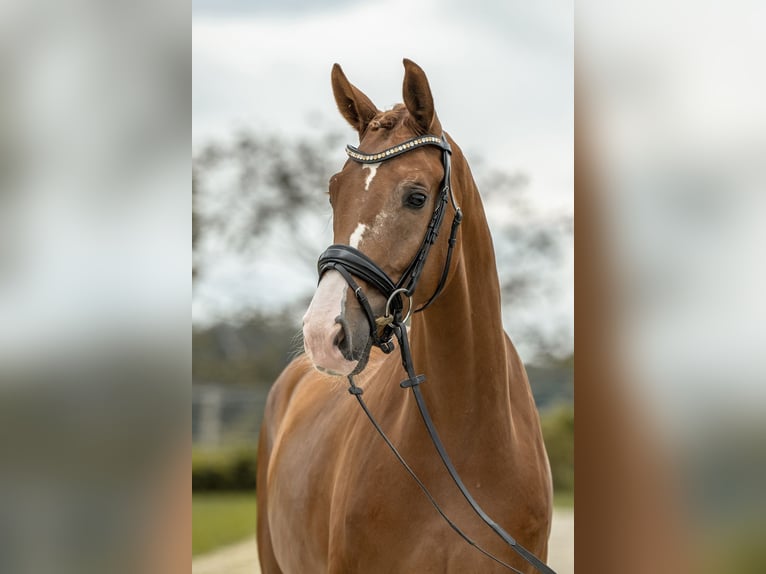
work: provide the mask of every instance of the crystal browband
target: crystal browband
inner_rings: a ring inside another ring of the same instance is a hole
[[[369,154],[362,152],[356,147],[349,145],[346,146],[346,152],[352,160],[362,163],[375,163],[389,159],[416,148],[429,145],[433,145],[447,151],[451,151],[450,146],[445,139],[432,135],[426,135],[413,138],[402,143],[377,153]]]

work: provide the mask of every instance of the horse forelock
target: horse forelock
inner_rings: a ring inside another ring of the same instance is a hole
[[[413,136],[424,135],[425,133],[416,120],[412,116],[404,104],[398,103],[388,110],[380,112],[371,120],[366,129],[365,134],[382,130],[389,132],[397,131],[400,129],[405,130],[409,136]]]
[[[392,109],[381,112],[373,118],[368,127],[372,131],[376,131],[380,129],[391,130],[403,122],[408,114],[406,107],[402,104],[396,104]]]

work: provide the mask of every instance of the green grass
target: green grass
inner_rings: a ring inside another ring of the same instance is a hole
[[[204,553],[229,544],[235,543],[255,534],[256,528],[256,498],[255,493],[216,493],[194,494],[192,500],[192,554],[196,555]]]
[[[564,509],[572,509],[574,506],[574,491],[554,491],[554,507]]]

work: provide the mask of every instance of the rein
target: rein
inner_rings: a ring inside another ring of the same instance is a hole
[[[386,353],[394,351],[394,336],[399,344],[403,367],[408,377],[399,384],[403,389],[410,388],[429,435],[449,474],[475,513],[511,548],[542,574],[556,574],[553,570],[520,544],[484,512],[467,489],[454,466],[437,432],[418,386],[426,380],[425,375],[415,375],[405,322],[412,312],[422,312],[437,298],[444,288],[449,272],[458,229],[463,216],[455,201],[451,186],[451,147],[444,136],[427,135],[414,138],[377,153],[367,154],[350,145],[346,149],[348,156],[357,163],[370,164],[388,160],[420,147],[433,146],[441,148],[444,173],[435,207],[421,246],[409,266],[396,283],[373,261],[358,249],[345,245],[332,245],[319,257],[318,270],[320,279],[325,272],[332,269],[338,271],[353,291],[369,322],[372,343]],[[413,311],[412,298],[431,247],[436,241],[443,222],[448,199],[454,211],[445,263],[437,287],[426,303]],[[362,397],[363,389],[355,384],[353,373],[348,375],[349,391],[356,399],[376,430],[437,511],[457,534],[484,555],[517,574],[523,573],[485,550],[464,533],[444,512],[421,480],[406,462],[373,416]],[[383,294],[387,300],[384,316],[376,318],[368,299],[354,277],[362,279]],[[402,317],[403,307],[402,296],[408,297],[410,303],[406,317]]]

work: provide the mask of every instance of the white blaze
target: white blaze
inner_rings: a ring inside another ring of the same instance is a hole
[[[368,191],[370,185],[376,174],[377,170],[381,163],[375,163],[373,164],[367,164],[363,165],[363,169],[366,168],[370,170],[365,180],[365,191]]]
[[[343,314],[348,285],[341,275],[335,270],[330,270],[323,275],[303,320],[303,326],[304,346],[307,354],[315,366],[337,374],[345,375],[353,371],[357,363],[345,359],[336,345],[335,341],[342,328],[340,324],[336,322],[336,318]]]
[[[368,227],[365,224],[359,223],[355,230],[351,235],[349,241],[350,246],[356,249],[358,249],[363,236]]]

